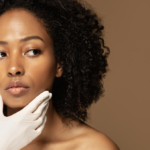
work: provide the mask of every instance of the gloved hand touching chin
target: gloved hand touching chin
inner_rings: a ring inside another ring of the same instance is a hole
[[[21,110],[14,114],[10,116],[6,117],[3,114],[3,103],[1,95],[0,96],[0,150],[19,150],[27,145],[31,142],[38,136],[40,135],[45,125],[47,118],[45,115],[49,106],[49,100],[51,99],[52,95],[52,93],[47,92],[49,91],[45,91],[40,94],[25,107]],[[35,129],[38,127],[38,128],[36,131]],[[44,108],[44,112],[43,110]]]

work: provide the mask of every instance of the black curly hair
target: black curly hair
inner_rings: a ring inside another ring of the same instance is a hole
[[[107,58],[110,52],[108,47],[104,45],[103,32],[104,27],[101,20],[90,6],[80,0],[0,0],[0,16],[7,11],[15,9],[23,9],[30,12],[38,18],[43,24],[47,32],[52,38],[54,42],[54,52],[56,60],[61,62],[61,65],[63,73],[60,78],[55,77],[52,91],[53,95],[53,104],[57,112],[61,114],[66,118],[83,122],[87,121],[87,110],[92,103],[97,101],[103,95],[104,91],[102,79],[105,77],[105,74],[108,70]]]

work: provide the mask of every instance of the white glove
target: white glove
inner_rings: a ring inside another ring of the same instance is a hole
[[[3,114],[3,103],[1,95],[0,96],[0,150],[19,150],[27,145],[38,136],[40,135],[45,125],[47,118],[45,115],[47,111],[49,104],[49,99],[51,99],[52,95],[52,93],[47,92],[49,91],[45,91],[40,94],[25,107],[21,110],[14,114],[10,116],[6,117]],[[43,112],[43,110],[46,106],[46,108]],[[38,129],[36,128],[39,127]]]

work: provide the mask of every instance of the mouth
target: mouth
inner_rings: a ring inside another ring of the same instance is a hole
[[[11,81],[7,86],[5,89],[5,91],[13,95],[18,95],[24,93],[29,90],[29,87],[20,81],[19,80],[17,81]]]
[[[29,90],[29,88],[21,87],[13,87],[6,90],[6,91],[11,94],[14,95],[16,95],[24,93]]]

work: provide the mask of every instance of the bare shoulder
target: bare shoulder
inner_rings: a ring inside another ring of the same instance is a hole
[[[85,150],[83,149],[90,150],[119,150],[119,148],[109,137],[102,133],[98,131],[87,125],[86,127],[85,125],[85,133],[80,137],[82,137],[81,139],[82,143],[80,148],[79,149]]]

